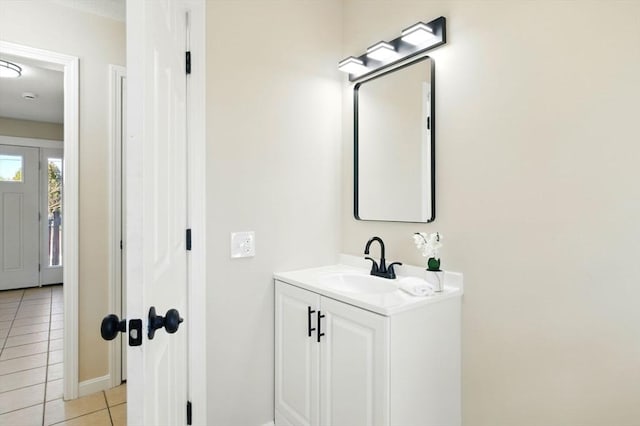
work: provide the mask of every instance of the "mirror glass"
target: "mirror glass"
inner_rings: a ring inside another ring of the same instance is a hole
[[[424,223],[434,221],[435,215],[434,98],[434,61],[427,56],[356,84],[354,88],[354,108],[355,112],[354,135],[354,212],[356,219],[363,220],[410,222]]]

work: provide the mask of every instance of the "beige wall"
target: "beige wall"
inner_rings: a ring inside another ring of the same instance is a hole
[[[397,37],[401,29],[417,21],[446,16],[449,42],[431,54],[436,59],[437,163],[437,216],[433,225],[356,222],[352,216],[351,85],[344,85],[342,250],[361,255],[367,238],[375,234],[384,238],[389,259],[417,264],[423,261],[409,237],[417,231],[444,233],[443,267],[466,273],[463,312],[463,399],[464,425],[513,426],[637,425],[640,420],[640,308],[640,220],[638,100],[640,96],[640,2],[374,1],[346,0],[344,12],[344,50],[341,57],[362,52],[375,41]]]
[[[100,338],[99,329],[101,319],[107,312],[108,289],[107,250],[107,222],[108,96],[108,64],[125,64],[125,28],[124,23],[67,8],[41,0],[1,0],[0,5],[0,39],[7,41],[80,57],[80,184],[80,219],[79,333],[79,380],[83,381],[105,375],[108,371],[107,343]]]
[[[336,1],[207,1],[207,170],[208,312],[207,335],[208,373],[208,423],[212,425],[243,426],[264,424],[273,420],[274,383],[273,374],[273,323],[274,313],[273,272],[334,262],[339,248],[340,153],[341,92],[340,77],[335,67],[340,54],[341,4]],[[230,260],[229,241],[230,231],[256,231],[256,257]]]
[[[64,128],[62,124],[54,123],[42,122],[27,120],[22,120],[4,117],[0,117],[0,135],[18,137],[54,140],[63,140],[63,130]]]

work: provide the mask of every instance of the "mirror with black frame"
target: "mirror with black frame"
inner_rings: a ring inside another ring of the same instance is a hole
[[[355,84],[354,91],[354,214],[357,220],[426,223],[435,220],[435,71],[433,58],[426,56]]]

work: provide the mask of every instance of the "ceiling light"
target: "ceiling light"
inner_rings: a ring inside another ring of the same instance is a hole
[[[0,59],[0,77],[10,78],[14,78],[22,76],[22,68],[18,65],[17,65],[12,62],[6,61],[4,59]]]
[[[424,22],[419,22],[402,31],[402,41],[414,45],[421,45],[426,43],[430,41],[435,41],[436,37],[433,32],[432,28],[423,23]]]
[[[16,64],[9,62],[5,60],[0,60],[0,77],[5,78],[16,78],[21,76],[22,68]]]
[[[365,72],[367,69],[363,61],[357,58],[351,56],[339,62],[338,66],[339,70],[347,73],[354,74],[359,74]]]
[[[386,61],[396,56],[396,52],[394,46],[389,43],[381,41],[367,49],[367,56],[373,59],[380,61]]]

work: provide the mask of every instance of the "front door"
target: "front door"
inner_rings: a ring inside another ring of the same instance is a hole
[[[39,178],[38,165],[38,149],[34,148],[0,145],[0,290],[38,286],[39,282],[39,261],[38,244],[39,240],[38,223],[39,208],[38,199]]]
[[[187,135],[186,116],[187,77],[185,70],[185,55],[187,39],[187,13],[184,0],[127,1],[127,137],[125,141],[126,231],[125,245],[127,286],[127,319],[143,318],[143,341],[141,346],[129,346],[127,355],[128,399],[128,423],[132,425],[185,425],[187,420],[187,328],[189,320],[187,309],[187,255],[185,234],[187,226]],[[156,330],[152,339],[147,335],[150,307],[164,317],[169,309],[176,309],[184,320],[175,334],[169,334],[164,327]]]

